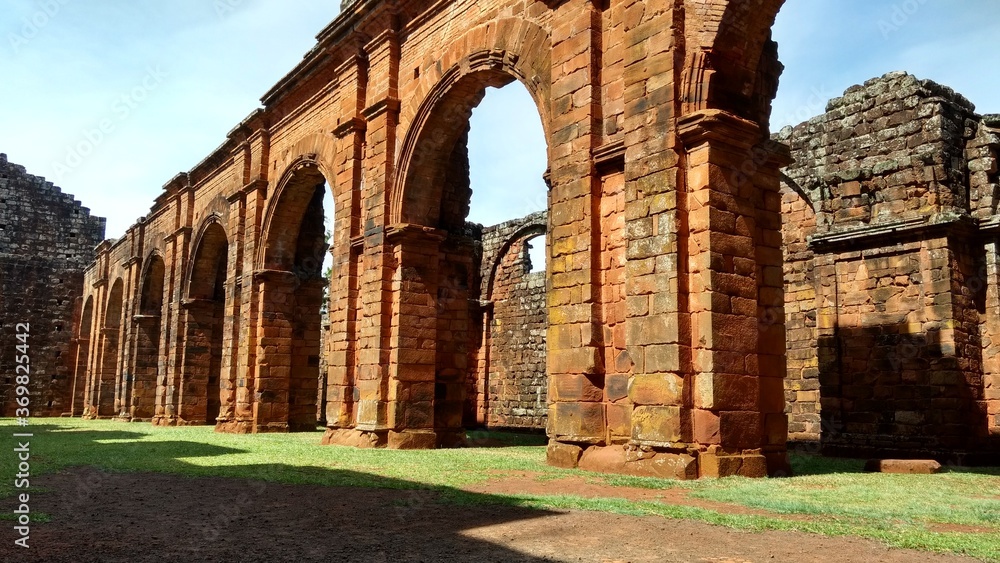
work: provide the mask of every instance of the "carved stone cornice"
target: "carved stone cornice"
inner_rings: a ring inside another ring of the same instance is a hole
[[[411,224],[397,224],[386,227],[385,232],[385,238],[386,242],[394,244],[405,241],[438,242],[445,240],[448,236],[446,232],[435,228]]]
[[[847,249],[856,250],[866,248],[879,247],[907,240],[935,238],[958,235],[972,237],[979,231],[980,226],[975,219],[965,216],[944,216],[942,217],[923,217],[875,225],[869,225],[814,235],[809,242],[809,247],[818,253],[827,253]]]
[[[625,163],[625,145],[624,140],[617,140],[593,149],[592,154],[593,159],[598,172],[604,174],[624,171]]]
[[[366,120],[371,121],[388,112],[394,114],[398,113],[401,107],[401,101],[397,98],[387,97],[371,105],[362,112],[363,115]]]
[[[332,134],[339,139],[347,136],[352,133],[364,133],[367,129],[367,120],[359,116],[358,116],[345,120],[345,121],[332,130]]]
[[[165,242],[172,242],[178,238],[183,235],[190,235],[193,229],[187,226],[184,226],[165,236],[164,239]]]
[[[688,152],[707,143],[712,143],[722,147],[740,150],[749,150],[761,140],[760,127],[755,123],[721,110],[700,110],[684,117],[678,122],[677,131],[678,135]]]

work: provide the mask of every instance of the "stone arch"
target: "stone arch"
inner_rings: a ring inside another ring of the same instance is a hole
[[[389,223],[417,224],[436,228],[441,221],[440,209],[435,209],[449,166],[462,157],[465,144],[460,142],[467,133],[472,110],[481,102],[488,87],[500,88],[516,80],[528,90],[540,115],[547,146],[551,146],[550,109],[548,105],[551,78],[549,38],[545,31],[529,22],[513,19],[507,19],[488,25],[497,27],[492,44],[482,45],[490,35],[482,28],[474,29],[453,44],[438,64],[432,65],[432,69],[444,69],[421,79],[412,103],[408,110],[412,114],[401,148],[395,181],[390,196]]]
[[[229,237],[217,216],[210,216],[203,223],[192,250],[185,295],[182,304],[184,308],[184,340],[183,361],[177,399],[179,424],[216,424],[221,408],[223,341],[229,260]]]
[[[118,380],[122,317],[124,302],[124,281],[118,277],[113,283],[109,292],[101,326],[101,335],[100,360],[93,378],[89,417],[94,418],[104,418],[114,416],[116,412],[115,397],[116,385]]]
[[[257,259],[256,277],[260,306],[258,333],[264,337],[258,349],[257,381],[258,417],[255,423],[257,431],[302,431],[315,429],[317,418],[317,397],[319,374],[321,307],[325,282],[322,275],[322,267],[328,247],[325,230],[323,200],[329,181],[316,153],[296,157],[283,173],[269,202],[263,226],[262,242]]]
[[[162,312],[165,294],[166,265],[160,252],[152,251],[147,255],[140,281],[138,312],[133,318],[135,327],[134,378],[130,395],[129,417],[132,421],[151,420],[154,415],[156,392],[161,375],[164,358],[161,341],[162,327]]]
[[[771,28],[779,11],[785,0],[711,0],[692,10],[685,16],[690,20],[694,19],[686,33],[688,46],[682,88],[685,105],[684,114],[709,109],[719,109],[764,125],[769,118],[770,104],[776,92],[778,75],[781,67],[777,60],[776,46],[771,39]]]
[[[421,114],[427,106],[427,102],[448,80],[448,75],[456,69],[472,71],[474,66],[495,66],[499,63],[508,67],[511,75],[516,76],[528,89],[540,110],[546,137],[549,133],[550,107],[542,101],[548,100],[551,87],[551,40],[547,31],[533,22],[517,18],[504,18],[475,27],[448,44],[444,52],[430,52],[419,66],[421,74],[413,92],[401,106],[400,123],[405,124],[419,123]]]
[[[544,218],[545,214],[539,214],[541,220],[536,219],[525,225],[508,238],[492,258],[488,276],[483,285],[483,294],[487,300],[491,300],[498,270],[503,260],[515,244],[518,244],[540,236],[545,236],[548,230],[548,226]]]
[[[528,90],[540,114],[547,147],[550,143],[550,52],[547,34],[526,22],[508,18],[471,32],[449,47],[436,68],[422,82],[406,111],[412,112],[399,152],[398,164],[390,190],[387,240],[392,253],[394,299],[393,326],[399,326],[397,361],[390,366],[390,396],[411,397],[406,401],[389,401],[389,447],[412,447],[411,441],[426,446],[450,446],[464,441],[464,428],[472,420],[467,396],[475,376],[475,356],[482,343],[476,325],[483,313],[478,307],[482,289],[478,226],[466,223],[471,201],[467,138],[472,111],[482,100],[488,87],[502,87],[516,81]]]
[[[483,259],[486,264],[483,285],[483,295],[486,305],[474,388],[476,420],[490,428],[544,428],[547,408],[546,335],[548,324],[546,302],[546,272],[532,272],[529,267],[528,241],[548,235],[547,213],[535,213],[525,218],[504,223],[485,230],[483,237]]]
[[[72,416],[81,413],[87,398],[87,383],[89,375],[90,345],[94,319],[94,299],[93,295],[87,295],[81,315],[76,337],[77,345],[77,353],[72,392],[71,398],[72,402],[70,409]]]

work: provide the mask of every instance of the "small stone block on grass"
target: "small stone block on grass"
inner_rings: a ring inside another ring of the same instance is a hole
[[[942,469],[941,464],[934,460],[917,460],[871,459],[866,462],[864,469],[867,472],[874,472],[900,474],[933,474],[940,473]]]

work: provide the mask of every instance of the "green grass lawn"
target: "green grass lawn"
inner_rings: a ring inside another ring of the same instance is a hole
[[[24,430],[35,432],[31,442],[32,476],[76,466],[90,466],[111,472],[160,472],[191,476],[218,476],[294,484],[438,490],[442,502],[457,504],[488,503],[555,509],[564,508],[693,519],[745,530],[794,530],[871,538],[893,546],[967,554],[987,561],[1000,561],[1000,469],[953,469],[937,475],[890,475],[861,473],[862,461],[825,459],[802,455],[791,456],[796,477],[781,479],[732,478],[686,482],[598,474],[547,467],[543,445],[420,451],[365,450],[318,445],[322,433],[247,435],[215,434],[210,427],[155,428],[150,425],[67,419],[33,419],[29,429],[16,428],[10,419],[0,419],[0,445],[7,454],[0,456],[0,497],[11,497],[16,466],[12,433]],[[606,485],[658,489],[683,488],[691,497],[751,507],[774,515],[731,515],[712,510],[647,501],[632,501],[614,497],[594,499],[568,495],[485,495],[460,489],[517,471],[530,472],[539,482],[573,475]]]

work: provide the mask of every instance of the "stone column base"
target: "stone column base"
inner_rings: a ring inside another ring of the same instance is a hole
[[[381,432],[363,431],[354,429],[334,428],[327,428],[321,441],[321,445],[330,445],[345,446],[369,449],[385,447],[387,443],[387,432]]]
[[[390,449],[411,450],[420,449],[436,449],[438,442],[438,437],[437,433],[431,430],[405,430],[398,432],[389,430],[387,447]]]
[[[254,427],[252,419],[236,419],[234,420],[222,420],[218,421],[215,427],[215,432],[220,433],[243,434],[252,434]]]
[[[577,468],[589,471],[684,480],[702,478],[714,478],[740,475],[747,477],[790,476],[791,470],[784,451],[766,455],[757,450],[737,452],[724,452],[717,446],[701,449],[696,448],[672,450],[659,450],[631,445],[593,446],[584,447],[552,441],[547,448],[547,460],[550,465],[566,468]]]
[[[176,417],[170,416],[161,415],[157,416],[154,416],[151,423],[155,426],[177,426],[177,421]]]

